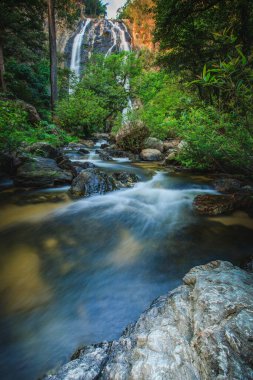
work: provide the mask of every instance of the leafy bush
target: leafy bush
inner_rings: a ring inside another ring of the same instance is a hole
[[[19,104],[13,101],[8,101],[0,100],[0,151],[4,151],[9,152],[14,151],[23,143],[31,144],[35,142],[42,141],[49,142],[56,146],[72,141],[74,139],[67,135],[68,134],[53,124],[43,121],[34,126],[29,123],[27,111],[26,113]]]
[[[148,129],[142,121],[134,117],[136,114],[132,114],[130,119],[122,125],[120,129],[116,135],[116,142],[118,146],[124,150],[130,151],[134,153],[139,153],[144,147],[144,141],[150,134]]]
[[[171,124],[172,120],[180,117],[182,111],[193,103],[193,96],[188,93],[187,90],[182,88],[178,83],[177,78],[171,78],[163,71],[147,71],[132,81],[133,89],[137,98],[141,100],[142,105],[137,113],[137,117],[143,121],[145,125],[149,128],[151,136],[161,139],[164,139],[171,136],[172,131]]]
[[[24,101],[34,105],[39,111],[43,110],[49,107],[50,101],[50,97],[48,88],[49,80],[49,61],[42,59],[34,65],[19,62],[13,58],[12,58],[7,61],[6,66],[6,80],[8,84],[8,89],[9,93],[16,98],[22,99]]]
[[[57,109],[57,115],[59,119],[60,123],[67,131],[72,132],[81,137],[90,135],[93,132],[102,130],[106,116],[105,104],[105,100],[96,96],[96,94],[92,91],[84,89],[80,86],[78,90],[73,94],[69,95],[69,99],[65,99],[60,102]]]
[[[218,169],[224,171],[239,171],[248,174],[252,174],[253,156],[253,135],[251,131],[244,126],[243,121],[239,116],[218,112],[214,107],[212,107],[190,109],[181,115],[174,127],[181,138],[187,141],[185,147],[180,153],[178,158],[183,166],[204,169]]]

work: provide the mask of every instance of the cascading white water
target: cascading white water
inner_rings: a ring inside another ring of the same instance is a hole
[[[131,44],[127,41],[126,37],[126,33],[128,33],[126,28],[124,24],[116,22],[120,35],[120,50],[123,51],[131,51]],[[122,28],[123,26],[123,30]]]
[[[75,37],[73,43],[71,58],[70,69],[75,74],[78,79],[80,78],[81,70],[81,48],[84,36],[87,29],[87,28],[91,22],[91,19],[86,19],[80,31]]]
[[[109,23],[111,26],[111,31],[113,39],[113,43],[109,50],[107,51],[106,56],[106,57],[111,54],[117,45],[117,37],[116,28],[113,22],[111,21],[109,21]]]

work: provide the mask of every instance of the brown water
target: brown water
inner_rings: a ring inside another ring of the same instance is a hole
[[[252,253],[251,249],[253,245],[252,220],[245,214],[237,213],[229,217],[215,218],[197,218],[192,211],[192,200],[197,193],[212,192],[204,178],[179,176],[171,176],[155,165],[133,165],[128,162],[102,162],[93,157],[97,165],[108,171],[122,169],[137,173],[142,181],[135,188],[72,202],[67,195],[67,188],[37,192],[24,192],[6,188],[0,195],[1,207],[0,240],[1,244],[0,269],[1,280],[0,285],[1,304],[0,315],[1,352],[0,356],[1,380],[35,380],[51,368],[66,362],[78,346],[117,338],[128,323],[133,322],[152,300],[180,284],[183,276],[191,267],[215,259],[229,260],[237,264],[245,257]],[[56,196],[51,199],[48,194]]]

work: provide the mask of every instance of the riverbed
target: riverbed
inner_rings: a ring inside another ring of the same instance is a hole
[[[207,178],[180,174],[172,174],[158,164],[132,163],[125,159],[115,159],[111,161],[101,161],[94,151],[82,159],[91,161],[106,172],[122,170],[137,174],[140,180],[133,188],[73,201],[68,197],[68,187],[55,189],[29,190],[15,189],[10,182],[4,182],[0,193],[1,211],[0,236],[1,249],[0,264],[1,279],[0,286],[1,303],[0,316],[1,352],[0,356],[1,380],[35,380],[52,368],[64,364],[79,346],[118,338],[125,327],[136,320],[140,314],[154,299],[179,285],[184,275],[191,267],[217,259],[228,260],[237,265],[252,252],[253,238],[253,220],[243,213],[221,218],[208,218],[196,216],[192,209],[193,198],[198,194],[214,192]]]

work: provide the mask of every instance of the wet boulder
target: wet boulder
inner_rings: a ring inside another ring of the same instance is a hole
[[[56,159],[57,164],[61,169],[69,171],[72,173],[73,177],[75,177],[83,170],[89,168],[96,168],[94,167],[96,166],[89,162],[76,161],[72,161],[65,156],[61,156]]]
[[[237,210],[252,211],[253,207],[253,195],[247,194],[238,193],[236,194],[227,194],[223,195],[211,194],[198,195],[194,200],[193,207],[196,213],[200,215],[210,216],[214,216],[226,214],[229,214]]]
[[[140,158],[144,161],[159,161],[163,160],[163,155],[159,150],[155,149],[143,149],[140,154]]]
[[[84,154],[88,154],[89,152],[89,150],[88,149],[93,147],[94,145],[93,141],[91,141],[87,140],[87,144],[81,143],[70,143],[66,146],[63,149],[64,152],[79,152]],[[84,140],[83,142],[85,142]]]
[[[194,199],[193,206],[194,210],[200,215],[213,216],[230,213],[234,211],[235,210],[234,199],[232,195],[215,195],[211,194],[205,195],[207,194],[203,195],[199,195]]]
[[[108,152],[104,150],[96,150],[96,152],[99,156],[100,159],[104,161],[111,161],[112,159],[112,158]]]
[[[94,163],[88,162],[74,161],[76,162],[72,162],[72,166],[73,165],[75,170],[78,176],[83,170],[94,168],[96,168],[96,165],[92,164]]]
[[[129,173],[124,171],[122,172],[116,172],[112,174],[113,177],[118,188],[128,188],[134,186],[135,183],[138,182],[139,179],[137,175],[133,173]]]
[[[80,140],[80,144],[73,144],[76,146],[81,145],[85,148],[93,148],[95,144],[94,141],[90,140]],[[70,143],[69,145],[71,145]]]
[[[44,142],[38,142],[26,147],[24,151],[28,153],[31,153],[32,155],[39,156],[46,158],[54,159],[58,157],[60,154],[59,150],[51,145],[51,144]]]
[[[16,175],[14,179],[14,183],[16,186],[27,187],[50,187],[55,186],[60,184],[64,184],[71,183],[73,176],[70,171],[61,169],[53,159],[44,158],[40,157],[35,157],[33,158],[29,158],[23,161],[23,163],[18,167]]]
[[[110,145],[106,143],[102,143],[104,144],[101,144],[101,149],[104,149],[109,147]]]
[[[88,169],[80,172],[80,173],[73,181],[71,187],[69,191],[71,196],[74,198],[83,197],[87,197],[96,194],[103,194],[110,191],[116,190],[117,188],[115,181],[112,177],[105,173],[97,169]]]
[[[214,183],[214,188],[218,191],[224,193],[233,193],[241,191],[245,192],[252,191],[253,189],[251,186],[245,186],[242,181],[239,180],[234,178],[219,178],[221,179],[217,179]]]
[[[163,146],[163,142],[157,138],[149,137],[144,142],[144,148],[147,149],[154,149],[158,150],[162,153],[164,148]]]

